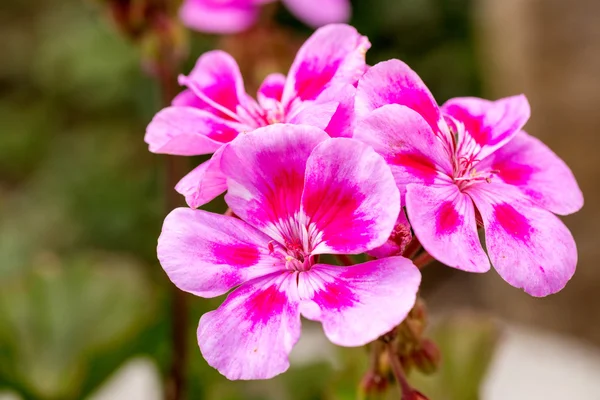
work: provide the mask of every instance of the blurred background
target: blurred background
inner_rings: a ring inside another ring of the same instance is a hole
[[[146,124],[162,106],[160,89],[148,71],[153,49],[151,41],[140,42],[120,29],[107,0],[4,0],[0,9],[0,291],[0,399],[162,399],[169,389],[174,349],[171,332],[174,320],[172,288],[156,259],[155,245],[166,210],[165,157],[149,153],[143,139]],[[600,269],[596,267],[600,256],[600,116],[600,1],[590,0],[354,0],[352,24],[374,44],[367,56],[370,65],[388,58],[401,58],[420,74],[440,103],[450,97],[471,95],[495,98],[520,93],[528,95],[533,111],[527,130],[547,143],[573,170],[587,199],[583,211],[564,219],[578,241],[579,259],[577,274],[562,292],[544,299],[534,299],[504,283],[494,272],[483,275],[466,274],[436,265],[426,268],[422,295],[428,304],[432,336],[436,338],[444,356],[440,373],[430,377],[411,375],[413,382],[434,400],[567,399],[600,399]],[[305,323],[306,331],[294,352],[291,371],[268,382],[229,382],[205,364],[196,345],[195,332],[199,316],[221,302],[185,296],[190,309],[183,311],[187,357],[179,362],[187,384],[183,398],[212,400],[265,399],[283,400],[352,399],[368,361],[364,349],[338,349],[327,343],[319,327]],[[222,47],[239,60],[250,94],[262,77],[273,71],[286,72],[298,47],[312,31],[275,2],[264,9],[260,24],[245,33],[227,37],[204,35],[174,28],[182,48],[183,72],[188,72],[200,53]],[[208,206],[211,210],[224,211],[222,199]],[[188,159],[186,169],[201,160]],[[389,398],[399,398],[393,387]]]

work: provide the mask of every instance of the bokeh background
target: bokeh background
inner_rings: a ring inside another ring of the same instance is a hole
[[[3,0],[0,14],[0,399],[162,399],[172,362],[173,290],[156,259],[155,246],[165,212],[165,157],[149,154],[143,140],[145,126],[162,104],[156,81],[146,73],[147,48],[126,38],[111,19],[105,0]],[[524,92],[532,103],[533,115],[526,129],[546,142],[572,167],[587,200],[580,213],[565,218],[578,243],[580,259],[576,275],[562,292],[544,299],[534,299],[504,283],[494,272],[475,276],[434,265],[425,270],[423,295],[429,306],[432,333],[445,354],[441,372],[433,377],[411,377],[434,400],[600,398],[600,268],[600,156],[600,1],[586,0],[354,0],[352,24],[373,42],[367,58],[370,64],[389,58],[401,58],[420,74],[440,102],[455,96],[473,95],[494,98]],[[269,382],[229,382],[205,364],[195,344],[195,328],[200,315],[220,303],[187,296],[186,398],[214,400],[261,399],[288,400],[355,399],[356,388],[367,363],[364,349],[337,349],[326,343],[318,326],[308,325],[288,373]],[[270,71],[286,71],[299,45],[312,31],[276,4],[267,9],[261,24],[246,33],[225,38],[188,32],[189,53],[180,72],[187,72],[201,52],[222,47],[238,58],[250,90]],[[221,199],[208,207],[223,212]],[[199,159],[186,159],[190,169]]]

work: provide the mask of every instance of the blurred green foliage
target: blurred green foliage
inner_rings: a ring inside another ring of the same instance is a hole
[[[156,261],[155,246],[164,213],[163,157],[148,153],[143,138],[145,126],[160,105],[157,87],[141,70],[139,49],[119,35],[99,2],[74,0],[22,0],[3,3],[0,28],[0,48],[4,49],[0,70],[0,249],[0,388],[9,387],[28,399],[80,399],[93,391],[123,362],[136,354],[148,354],[165,374],[170,357],[170,312],[168,291],[170,284]],[[468,18],[469,0],[355,0],[353,24],[374,43],[368,56],[370,64],[390,57],[402,58],[420,73],[440,101],[454,95],[477,95],[479,85]],[[335,350],[340,363],[335,368],[325,361],[296,367],[270,382],[228,382],[204,362],[196,346],[195,329],[200,314],[218,305],[221,299],[206,301],[189,296],[189,398],[216,400],[259,399],[353,399],[367,360],[363,349]],[[201,52],[215,45],[215,38],[194,34],[191,43],[191,56],[186,62],[186,72]],[[296,30],[300,37],[311,33],[281,7],[276,16],[279,23]]]

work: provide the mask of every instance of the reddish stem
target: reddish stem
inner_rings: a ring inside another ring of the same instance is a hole
[[[342,254],[338,254],[334,256],[345,266],[350,266],[354,265],[354,263],[352,259],[347,255]]]
[[[406,247],[402,255],[407,258],[412,259],[417,253],[421,248],[421,245],[419,241],[416,237],[413,237],[412,239]]]
[[[393,345],[393,341],[390,341],[386,344],[388,352],[390,364],[395,378],[401,389],[402,400],[409,399],[413,392],[412,388],[408,382],[405,376],[403,368],[399,358],[396,353]]]
[[[187,360],[188,305],[186,295],[174,285],[170,285],[171,289],[171,322],[171,341],[172,355],[171,364],[167,379],[165,396],[167,400],[178,400],[183,399],[186,385],[185,378],[185,372]],[[168,212],[182,204],[181,196],[174,190],[175,185],[187,171],[188,166],[185,157],[166,156],[165,165],[165,188],[166,192],[165,205]],[[161,49],[162,54],[157,66],[156,77],[160,86],[163,107],[169,106],[177,93],[178,89],[176,78],[177,72],[172,60],[169,56],[169,49]]]
[[[425,251],[420,254],[414,258],[413,263],[420,269],[424,268],[426,266],[431,263],[435,261],[435,259],[427,252]]]

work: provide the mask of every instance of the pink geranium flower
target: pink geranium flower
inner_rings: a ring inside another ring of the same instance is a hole
[[[244,31],[253,25],[258,18],[261,5],[275,0],[185,0],[180,10],[180,17],[185,25],[197,31],[220,34],[229,34]],[[282,0],[289,10],[302,21],[315,28],[332,23],[348,22],[351,12],[351,6],[349,0]]]
[[[240,219],[199,210],[178,208],[166,218],[158,244],[158,257],[168,276],[180,289],[202,297],[217,297],[236,287],[218,309],[203,315],[198,326],[198,342],[205,360],[230,379],[267,379],[285,371],[289,367],[288,356],[300,334],[300,315],[322,323],[326,335],[333,343],[344,346],[360,346],[376,339],[399,324],[414,305],[421,275],[409,259],[398,257],[390,257],[350,267],[341,267],[319,264],[319,254],[358,254],[383,244],[390,235],[400,209],[400,195],[388,165],[371,147],[353,139],[331,137],[316,127],[281,124],[262,128],[238,138],[223,151],[220,164],[227,177],[228,189],[225,199],[231,209]]]
[[[373,146],[389,163],[406,204],[409,219],[416,235],[424,247],[433,257],[450,266],[473,272],[485,272],[491,266],[479,240],[477,226],[483,224],[488,255],[494,267],[507,282],[535,296],[544,296],[561,290],[574,273],[577,260],[576,246],[570,232],[554,213],[565,215],[579,210],[583,204],[582,194],[569,168],[546,146],[521,130],[530,115],[529,104],[523,95],[492,101],[475,98],[458,98],[449,100],[440,109],[429,91],[414,71],[398,60],[391,60],[372,67],[359,82],[356,98],[356,110],[359,120],[355,137]]]
[[[365,54],[370,45],[367,38],[348,25],[330,25],[316,31],[300,49],[287,77],[281,74],[272,74],[266,77],[258,92],[256,101],[245,92],[243,80],[236,62],[230,55],[221,51],[211,51],[200,57],[190,75],[180,77],[180,83],[188,87],[173,100],[172,106],[161,110],[148,126],[145,138],[151,152],[185,156],[215,153],[212,159],[200,165],[177,184],[176,190],[185,196],[189,206],[195,208],[212,200],[226,189],[225,176],[220,172],[219,163],[223,146],[234,139],[241,132],[251,131],[259,127],[277,123],[307,124],[324,129],[332,136],[351,136],[352,108],[356,82],[366,69]]]

